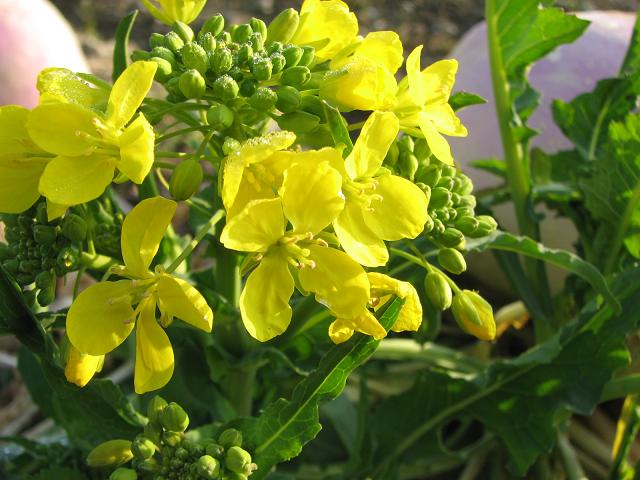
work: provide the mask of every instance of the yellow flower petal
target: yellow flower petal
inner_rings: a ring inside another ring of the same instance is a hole
[[[111,182],[115,172],[115,163],[113,159],[96,156],[82,156],[74,157],[58,156],[47,164],[40,179],[39,188],[40,193],[56,204],[75,205],[84,203],[99,197]]]
[[[38,189],[40,178],[46,164],[36,162],[32,162],[9,166],[3,165],[3,161],[0,157],[0,212],[5,213],[21,213],[29,208],[41,197]]]
[[[264,252],[284,235],[285,227],[285,220],[282,208],[282,202],[279,198],[255,200],[249,203],[244,210],[229,221],[224,228],[221,234],[220,241],[229,249],[248,252]]]
[[[206,0],[143,0],[144,5],[154,17],[165,24],[170,25],[178,21],[188,24],[195,20],[202,10],[206,3]]]
[[[418,116],[418,120],[419,126],[433,154],[442,162],[449,165],[454,165],[454,160],[451,151],[451,149],[446,139],[441,135],[431,119],[422,111]]]
[[[434,86],[428,84],[427,79],[422,76],[420,68],[421,60],[421,54],[423,46],[419,44],[409,55],[406,62],[406,66],[409,94],[415,105],[420,107],[424,106],[430,93],[429,88]]]
[[[458,62],[454,59],[441,60],[432,64],[421,72],[422,82],[427,93],[426,104],[436,104],[440,105],[448,103],[449,98],[455,82],[455,78],[458,68]]]
[[[369,267],[373,267],[386,265],[389,257],[388,252],[383,240],[379,237],[368,227],[363,218],[361,206],[354,202],[347,201],[344,209],[333,223],[334,229],[337,236],[342,247],[348,255],[359,263]]]
[[[265,186],[259,182],[251,180],[249,175],[242,175],[243,169],[238,170],[242,178],[232,205],[227,208],[227,222],[244,210],[247,205],[253,200],[266,199],[272,199],[277,197],[277,192],[275,192],[273,188]],[[279,181],[281,185],[281,178]]]
[[[424,110],[422,114],[424,118],[430,120],[439,132],[445,135],[451,136],[464,137],[468,134],[467,129],[462,124],[460,119],[456,115],[451,106],[447,103],[443,104],[430,106]]]
[[[159,196],[143,200],[126,216],[122,228],[121,245],[123,257],[126,267],[139,278],[143,278],[149,275],[148,269],[158,250],[161,241],[174,215],[177,204],[173,201]]]
[[[316,47],[316,57],[321,60],[328,60],[349,44],[353,42],[358,32],[358,22],[354,13],[350,12],[347,4],[339,0],[305,0],[301,8],[301,14],[299,27],[290,42],[299,45],[310,45]]]
[[[117,129],[123,128],[131,119],[150,90],[157,67],[156,62],[144,61],[137,61],[127,67],[113,85],[109,98],[106,113],[106,119],[107,123]]]
[[[329,331],[329,335],[333,342],[337,344],[342,343],[349,339],[355,331],[372,336],[375,340],[380,340],[386,336],[387,332],[384,327],[380,324],[374,315],[369,310],[363,310],[360,315],[353,318],[337,318],[330,326]]]
[[[354,179],[371,177],[378,172],[391,145],[396,138],[399,130],[399,122],[395,114],[388,112],[382,112],[376,111],[371,114],[365,123],[351,153],[345,160],[345,168],[350,178]]]
[[[136,351],[134,383],[136,393],[141,394],[161,388],[170,381],[174,369],[174,355],[170,341],[164,330],[157,322],[155,316],[156,303],[152,300],[146,300],[141,309],[136,329]]]
[[[179,278],[168,275],[160,275],[158,282],[158,296],[160,300],[160,307],[163,312],[174,317],[176,317],[193,326],[204,331],[209,332],[212,330],[213,312],[200,292],[187,282]]]
[[[47,205],[47,213],[48,221],[50,222],[56,219],[61,217],[65,214],[69,207],[68,205],[58,204],[47,199],[46,201]]]
[[[292,311],[288,302],[294,290],[294,281],[288,267],[286,259],[280,255],[270,253],[264,257],[256,269],[251,272],[241,294],[240,301],[240,308],[243,322],[249,334],[260,341],[267,341],[284,332],[287,328],[291,320]]]
[[[410,181],[395,175],[383,175],[377,178],[378,184],[376,191],[382,198],[382,200],[373,200],[371,204],[373,211],[363,210],[363,217],[365,222],[377,236],[385,240],[392,241],[399,240],[403,238],[415,238],[422,232],[427,219],[428,199],[422,190]]]
[[[393,74],[397,71],[404,61],[403,52],[403,46],[399,36],[396,32],[390,31],[375,31],[367,34],[362,42],[355,51],[354,55],[364,56],[379,63],[387,69]]]
[[[307,246],[311,252],[310,259],[316,263],[315,268],[302,268],[299,273],[299,279],[302,286],[306,291],[313,292],[317,301],[328,307],[336,316],[349,318],[357,316],[366,307],[369,297],[369,282],[366,274],[362,267],[344,252],[332,248],[313,245]]]
[[[335,219],[344,206],[344,197],[341,192],[342,176],[325,161],[318,164],[301,162],[285,170],[283,184],[280,191],[284,213],[293,226],[295,232],[302,233],[310,232],[315,235],[322,230]]]
[[[42,70],[39,74],[37,80],[37,88],[40,93],[40,103],[60,102],[67,103],[75,103],[85,107],[92,108],[98,110],[106,106],[109,93],[109,89],[98,88],[90,84],[75,73],[65,68],[61,68],[54,67]]]
[[[23,107],[14,105],[0,106],[0,165],[4,164],[17,158],[22,158],[27,146],[25,145],[30,139],[26,126],[29,110]]]
[[[65,369],[65,376],[68,381],[80,387],[84,387],[93,377],[97,371],[100,371],[104,362],[104,355],[94,356],[82,353],[70,344]]]
[[[132,289],[131,281],[126,280],[114,282],[102,282],[91,286],[82,292],[73,302],[68,312],[66,326],[69,339],[75,348],[81,352],[96,356],[105,354],[114,349],[124,341],[133,329],[135,324],[134,311],[131,305],[130,293]]]
[[[141,112],[134,121],[127,127],[119,138],[120,144],[120,160],[117,168],[136,184],[140,184],[148,174],[153,165],[154,159],[155,137],[153,128]]]
[[[378,295],[390,292],[400,298],[404,299],[404,303],[392,330],[396,332],[409,331],[416,331],[419,327],[422,321],[422,306],[417,292],[411,283],[398,280],[384,274],[376,272],[369,272],[368,276],[371,286],[372,295]]]

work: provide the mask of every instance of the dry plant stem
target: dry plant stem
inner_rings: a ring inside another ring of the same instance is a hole
[[[565,468],[568,480],[589,480],[581,466],[576,453],[565,434],[558,434],[558,446]]]
[[[574,444],[580,447],[583,451],[587,452],[590,457],[599,462],[607,468],[609,468],[611,464],[611,448],[585,427],[577,422],[571,422],[569,429],[569,437]]]

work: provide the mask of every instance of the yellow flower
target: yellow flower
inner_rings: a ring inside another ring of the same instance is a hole
[[[188,24],[197,18],[208,0],[143,0],[144,7],[157,19],[163,23],[170,25],[178,21]]]
[[[405,238],[414,238],[421,233],[427,220],[428,199],[418,187],[406,179],[388,173],[378,174],[391,143],[395,140],[399,129],[397,117],[389,112],[374,112],[367,120],[355,145],[353,150],[344,162],[343,173],[343,191],[346,200],[344,209],[332,224],[342,247],[350,256],[363,265],[371,267],[386,265],[389,253],[383,241],[393,241]]]
[[[467,135],[467,131],[451,107],[448,102],[455,80],[458,64],[456,60],[445,60],[439,61],[420,71],[420,57],[423,46],[418,46],[411,53],[406,61],[407,76],[399,85],[396,104],[392,111],[398,116],[402,127],[419,128],[424,136],[433,154],[441,161],[448,164],[453,164],[453,159],[448,142],[442,135],[463,137]]]
[[[8,105],[0,108],[0,213],[20,213],[31,207],[40,196],[38,189],[40,178],[48,162],[52,160],[53,156],[39,148],[31,139],[26,127],[29,110],[19,106]]]
[[[134,383],[136,392],[143,393],[160,388],[170,380],[174,366],[174,356],[168,337],[156,318],[156,307],[160,309],[162,325],[167,326],[176,317],[208,333],[212,328],[213,313],[200,293],[187,282],[164,272],[160,267],[154,273],[148,269],[176,209],[176,203],[161,196],[141,201],[126,217],[122,229],[122,250],[125,266],[116,272],[128,280],[100,282],[86,289],[74,300],[67,317],[67,334],[73,346],[81,353],[95,356],[104,355],[121,344],[136,326],[136,359]]]
[[[116,168],[135,183],[141,183],[151,169],[154,158],[154,135],[152,127],[141,113],[129,124],[144,99],[151,86],[157,66],[154,62],[135,62],[127,68],[115,83],[110,94],[105,115],[78,103],[43,102],[28,115],[27,128],[29,135],[40,148],[57,156],[47,164],[40,179],[39,190],[49,201],[62,205],[72,205],[84,203],[100,196],[113,179]]]
[[[497,329],[491,305],[476,292],[469,290],[463,290],[454,296],[451,309],[455,320],[464,331],[476,337],[481,340],[491,340],[495,339]]]
[[[348,5],[340,0],[305,0],[301,8],[299,27],[290,42],[297,45],[307,45],[315,47],[315,57],[321,61],[330,59],[344,48],[353,42],[358,32],[358,22],[354,13],[349,11]]]
[[[43,69],[38,75],[37,82],[37,88],[40,93],[39,104],[50,103],[73,103],[99,111],[104,111],[107,105],[109,96],[109,89],[107,84],[92,85],[78,74],[64,68],[58,68],[55,67]]]
[[[405,300],[395,323],[391,329],[396,332],[409,331],[417,331],[422,321],[422,307],[416,290],[410,283],[401,281],[377,272],[369,272],[368,277],[371,288],[371,297],[370,302],[375,310],[379,310],[395,297]],[[353,318],[338,317],[330,326],[329,335],[333,342],[337,344],[347,341],[357,331],[373,337],[377,340],[384,338],[387,332],[370,311],[365,309],[357,316]]]
[[[365,271],[344,252],[328,247],[325,242],[314,237],[331,223],[344,206],[344,200],[340,194],[342,180],[340,173],[330,166],[329,162],[299,161],[285,170],[279,197],[250,201],[244,210],[228,222],[221,235],[221,241],[227,248],[253,253],[260,264],[249,275],[240,298],[241,316],[247,331],[257,340],[266,341],[284,332],[290,323],[292,310],[288,303],[296,284],[302,291],[314,293],[317,300],[339,315],[350,317],[357,315],[366,306],[369,295],[369,284]],[[287,221],[291,223],[292,228],[287,230]]]
[[[95,356],[82,353],[70,344],[67,358],[67,362],[65,368],[65,374],[67,381],[75,384],[80,387],[84,387],[97,372],[101,371],[104,363],[104,355]]]
[[[239,149],[228,156],[225,160],[223,169],[222,198],[229,219],[241,211],[252,200],[264,198],[273,198],[277,195],[273,191],[278,189],[282,180],[282,163],[275,154],[291,146],[296,138],[292,132],[284,131],[277,131],[258,137],[252,138],[243,143]]]

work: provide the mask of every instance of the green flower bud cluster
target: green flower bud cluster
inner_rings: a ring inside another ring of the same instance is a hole
[[[118,447],[125,445],[129,456],[111,465],[118,468],[110,475],[109,480],[134,480],[138,478],[153,478],[157,480],[245,480],[258,468],[252,461],[251,454],[242,448],[242,433],[235,429],[226,429],[216,438],[205,438],[194,441],[185,433],[189,424],[189,416],[176,402],[167,403],[161,396],[155,396],[149,403],[147,409],[148,422],[143,433],[137,436],[130,442],[122,440],[109,442]],[[130,468],[122,465],[132,458]],[[99,452],[105,448],[101,446],[93,450]]]
[[[25,212],[16,215],[4,214],[1,218],[5,225],[5,237],[8,244],[0,244],[0,263],[13,277],[20,286],[35,284],[34,292],[38,303],[42,306],[49,305],[55,298],[56,278],[78,269],[80,265],[81,243],[87,231],[86,222],[76,214],[69,213],[61,220],[48,221],[45,202],[41,201]]]
[[[97,253],[110,256],[116,258],[122,258],[121,249],[121,229],[124,218],[123,214],[114,207],[111,201],[107,196],[87,204],[88,215],[92,221],[90,222],[91,232],[95,248]]]

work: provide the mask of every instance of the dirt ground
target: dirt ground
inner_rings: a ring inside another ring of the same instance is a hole
[[[482,20],[484,1],[477,0],[349,0],[348,3],[358,16],[362,31],[393,29],[399,33],[408,50],[423,42],[426,46],[426,54],[429,61],[437,60],[447,54],[463,34],[473,25]],[[111,40],[118,21],[124,14],[136,8],[143,8],[140,0],[52,0],[78,31],[91,66],[96,73],[108,76],[110,66]],[[299,8],[302,0],[209,0],[201,19],[221,11],[229,21],[235,23],[245,21],[254,15],[267,21],[283,9],[290,7]],[[612,9],[631,11],[637,8],[637,0],[559,0],[558,5],[571,10]],[[154,31],[165,31],[165,27],[157,22],[149,15],[143,15],[138,19],[132,38],[137,44],[146,46],[148,35]]]

